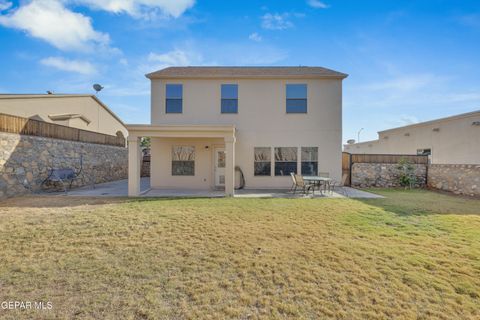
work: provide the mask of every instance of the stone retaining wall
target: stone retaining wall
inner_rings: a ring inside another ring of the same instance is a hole
[[[472,196],[480,196],[480,165],[446,164],[433,164],[429,166],[428,177],[428,185],[429,187],[452,192],[456,194],[460,194]]]
[[[142,164],[141,169],[141,177],[150,177],[150,170],[151,166],[150,157],[149,155],[147,156],[143,156]]]
[[[12,196],[30,193],[39,191],[42,181],[47,177],[48,171],[52,166],[63,168],[73,168],[80,169],[80,156],[83,155],[83,174],[74,182],[73,186],[80,186],[117,180],[127,178],[128,170],[128,153],[126,148],[113,146],[30,136],[0,132],[0,199]],[[51,189],[58,188],[58,186],[46,186]]]
[[[399,176],[400,172],[397,168],[398,164],[370,163],[354,163],[352,166],[351,178],[352,186],[357,187],[382,187],[386,188],[395,187],[401,187],[399,180]],[[416,182],[415,187],[424,187],[426,184],[427,165],[423,164],[415,164],[413,165],[416,178]]]

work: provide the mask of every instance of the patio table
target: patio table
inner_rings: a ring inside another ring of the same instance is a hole
[[[324,183],[328,183],[333,180],[332,179],[327,177],[313,176],[303,176],[303,179],[308,182],[313,183],[314,187],[316,185],[318,185],[320,193],[322,193],[321,188],[321,184]],[[314,189],[313,187],[312,193],[314,193]]]

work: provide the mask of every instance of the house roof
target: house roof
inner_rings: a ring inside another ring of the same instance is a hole
[[[146,77],[150,79],[175,78],[325,78],[344,79],[349,75],[336,71],[321,67],[312,67],[302,66],[294,67],[290,66],[276,67],[257,67],[235,66],[212,67],[210,66],[190,66],[186,67],[170,67],[147,74]]]
[[[451,116],[432,120],[399,127],[388,129],[382,131],[378,131],[378,135],[381,135],[399,130],[399,131],[403,131],[407,129],[437,124],[438,123],[471,117],[476,116],[480,117],[480,110],[476,110],[478,111],[474,111]],[[375,143],[379,143],[380,139],[374,140],[361,142],[357,142],[353,144],[344,144],[344,146],[357,146]]]
[[[451,116],[432,120],[423,122],[416,123],[409,125],[388,129],[381,131],[377,132],[380,134],[398,130],[402,130],[411,128],[418,127],[435,124],[436,123],[455,120],[469,117],[474,116],[480,116],[480,110],[476,110],[478,111],[474,111]]]
[[[87,94],[0,94],[0,99],[18,99],[41,98],[46,98],[44,99],[53,98],[70,98],[74,97],[85,98],[91,98],[97,102],[101,106],[111,115],[125,127],[124,122],[112,111],[99,99],[95,95]]]

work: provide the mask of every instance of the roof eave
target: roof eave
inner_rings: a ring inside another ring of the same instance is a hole
[[[480,110],[475,110],[475,111],[464,113],[446,117],[435,119],[417,123],[411,124],[404,126],[392,128],[380,131],[378,131],[378,135],[383,134],[400,130],[410,129],[411,128],[424,126],[433,125],[440,122],[449,121],[475,116],[480,115]]]
[[[276,76],[272,75],[224,75],[220,76],[214,75],[209,76],[205,75],[201,76],[183,75],[170,75],[158,74],[154,73],[145,74],[145,77],[151,80],[160,79],[337,79],[342,80],[348,77],[348,74],[341,73],[337,75],[314,75],[310,74],[298,75],[280,75]]]

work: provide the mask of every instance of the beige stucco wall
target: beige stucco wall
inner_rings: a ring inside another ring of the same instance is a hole
[[[341,180],[342,87],[341,80],[329,79],[290,80],[272,79],[241,79],[237,80],[227,79],[180,79],[166,80],[152,80],[152,106],[151,110],[152,124],[232,124],[236,126],[235,164],[241,168],[245,176],[247,188],[289,187],[291,183],[290,177],[274,177],[273,147],[319,147],[319,172],[329,172],[331,177],[339,181]],[[172,165],[167,160],[171,155],[171,146],[160,144],[161,140],[152,143],[152,182],[165,186],[176,183],[164,175],[160,176],[162,172],[169,174]],[[306,83],[308,87],[308,114],[286,114],[286,96],[285,87],[286,83]],[[166,83],[183,83],[183,114],[165,114],[165,87]],[[254,147],[272,147],[272,177],[254,177]],[[220,92],[221,84],[232,84],[238,84],[239,105],[238,114],[222,114],[220,110],[221,97]],[[192,180],[204,179],[202,170],[196,170],[203,175]],[[166,152],[165,158],[159,158],[161,152]],[[300,172],[300,153],[298,162],[298,172]],[[157,152],[157,158],[165,160],[155,160]],[[207,161],[212,162],[210,157]]]
[[[382,154],[416,154],[417,149],[426,149],[430,148],[432,152],[431,158],[431,162],[435,164],[480,164],[480,126],[475,126],[471,123],[475,121],[480,121],[480,111],[466,116],[404,127],[379,133],[379,140],[348,145],[344,145],[344,151],[356,154],[362,153],[371,154],[379,153]],[[440,131],[433,131],[436,127]]]
[[[197,138],[193,139],[171,138],[151,138],[151,186],[155,188],[167,188],[171,187],[180,188],[203,189],[210,189],[214,187],[214,147],[224,147],[223,139],[204,138],[202,139]],[[195,176],[172,176],[171,172],[172,154],[173,146],[195,146]]]
[[[81,129],[112,135],[116,135],[117,131],[121,131],[126,138],[128,132],[122,123],[114,117],[96,101],[90,96],[65,96],[61,97],[32,97],[0,98],[0,113],[4,113],[29,118],[46,121],[47,122],[70,126]],[[52,121],[48,115],[69,114],[81,114],[88,118],[91,122],[88,124],[84,121],[80,119],[73,119],[65,121]]]

